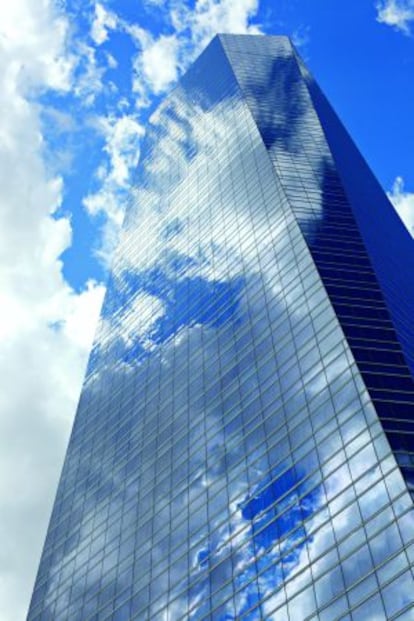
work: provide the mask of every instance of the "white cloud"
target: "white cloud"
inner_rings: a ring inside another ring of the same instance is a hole
[[[139,150],[139,139],[143,136],[144,130],[135,117],[131,115],[125,115],[115,119],[104,119],[103,122],[107,139],[107,144],[105,148],[110,158],[111,170],[112,177],[117,184],[124,187],[127,186],[129,179],[129,170],[137,165]]]
[[[68,20],[62,15],[58,15],[53,8],[55,3],[51,0],[45,0],[41,10],[34,10],[29,0],[20,0],[0,7],[1,28],[0,50],[5,62],[5,70],[2,77],[2,88],[11,92],[18,88],[20,95],[52,89],[67,93],[72,89],[77,96],[83,99],[88,106],[93,102],[95,94],[103,89],[102,77],[107,69],[116,67],[116,61],[109,53],[105,54],[105,63],[99,63],[97,59],[95,49],[80,39],[75,41],[70,38],[70,30]]]
[[[178,32],[190,27],[191,33],[191,37],[196,47],[196,54],[200,51],[216,33],[225,33],[242,34],[246,33],[255,34],[261,33],[258,25],[253,25],[249,22],[256,16],[259,8],[259,0],[197,0],[194,9],[187,9],[173,15],[175,24]]]
[[[140,64],[147,81],[152,87],[155,94],[162,92],[177,78],[177,56],[179,43],[175,36],[164,36],[162,35],[143,50],[140,60]]]
[[[404,192],[404,182],[402,177],[397,177],[394,182],[392,190],[388,195],[401,219],[413,237],[414,237],[414,193]]]
[[[61,282],[52,262],[47,268],[42,268],[43,288],[37,289],[39,279],[30,274],[30,297],[23,287],[6,287],[8,296],[3,302],[2,326],[6,322],[8,326],[7,338],[3,340],[0,370],[5,389],[1,399],[0,437],[5,440],[1,443],[0,460],[0,534],[2,542],[0,561],[0,621],[19,621],[24,618],[31,592],[59,472],[72,420],[92,334],[91,326],[95,323],[104,288],[92,285],[82,295],[77,295]],[[44,293],[47,287],[54,290],[49,301]],[[18,323],[10,320],[9,315],[18,311]]]
[[[179,63],[178,57],[179,49],[179,42],[176,34],[170,35],[161,35],[158,39],[153,37],[151,33],[142,28],[137,24],[129,24],[123,23],[124,30],[129,34],[139,50],[133,61],[133,71],[132,82],[133,92],[137,94],[136,104],[138,108],[147,107],[151,102],[151,97],[164,91],[177,79]]]
[[[407,35],[410,34],[410,26],[412,21],[414,21],[414,4],[413,0],[382,0],[376,4],[377,12],[377,21],[393,27]]]
[[[97,45],[100,45],[108,39],[108,30],[112,30],[116,28],[117,24],[117,18],[115,14],[105,9],[98,1],[95,6],[95,15],[91,30],[91,37]]]
[[[107,92],[115,87],[114,83],[108,82],[104,83],[103,77],[108,69],[115,69],[117,66],[117,61],[112,54],[106,51],[105,52],[97,51],[97,48],[107,40],[109,30],[115,30],[118,26],[118,18],[116,14],[105,9],[103,5],[98,2],[95,5],[95,12],[89,35],[92,40],[92,45],[88,43],[81,37],[71,43],[76,54],[76,76],[73,91],[80,101],[83,106],[90,107],[95,103],[96,95],[105,91]]]
[[[305,48],[309,44],[310,38],[310,26],[299,26],[296,30],[292,32],[291,38],[293,43],[296,48]],[[302,52],[303,55],[303,49]]]
[[[109,68],[113,69],[117,68],[118,64],[116,60],[111,54],[107,53],[106,52],[106,57],[108,65]]]
[[[92,344],[92,340],[96,327],[105,289],[103,285],[95,283],[94,281],[88,281],[85,290],[79,295],[69,295],[67,311],[65,315],[62,327],[62,331],[65,337],[72,343],[78,346],[82,352],[89,352]]]
[[[56,212],[62,201],[63,182],[59,176],[48,172],[43,155],[45,148],[38,107],[32,103],[35,95],[51,89],[67,92],[72,88],[75,58],[67,49],[68,21],[56,12],[51,0],[33,4],[30,0],[16,0],[0,5],[0,181],[0,281],[1,285],[0,326],[2,345],[0,372],[3,382],[0,411],[0,535],[2,546],[0,557],[0,621],[22,621],[26,612],[55,488],[91,339],[93,323],[102,298],[103,288],[91,282],[82,294],[75,293],[63,279],[59,255],[71,244],[71,227],[69,219],[56,217]]]
[[[261,32],[259,25],[252,25],[251,20],[258,14],[259,0],[197,0],[194,7],[190,8],[183,3],[171,3],[163,6],[163,10],[169,7],[168,19],[174,30],[173,34],[160,36],[156,39],[150,33],[139,26],[123,23],[123,29],[131,35],[139,50],[134,62],[134,70],[133,87],[138,96],[137,107],[147,107],[151,101],[151,95],[165,92],[203,49],[215,34],[227,32],[237,34],[246,33],[257,34]],[[157,1],[154,6],[161,6]]]
[[[2,88],[10,92],[17,87],[24,93],[31,88],[52,88],[60,90],[68,90],[70,86],[70,79],[75,59],[70,55],[61,53],[66,41],[68,29],[68,22],[62,17],[55,14],[53,10],[53,3],[49,0],[45,0],[35,9],[30,0],[18,0],[10,3],[1,3],[0,12],[0,46],[4,67],[2,71]]]
[[[80,69],[74,88],[74,93],[81,101],[84,106],[89,107],[93,105],[95,101],[96,95],[102,91],[104,87],[102,79],[107,67],[98,62],[94,48],[80,41],[77,46],[78,50],[79,58],[78,66]],[[111,61],[108,58],[108,65]]]
[[[127,204],[131,199],[129,173],[137,165],[139,154],[139,141],[143,134],[143,129],[134,115],[125,115],[120,117],[101,117],[97,123],[97,129],[105,136],[106,142],[103,150],[107,155],[107,163],[101,165],[97,172],[97,176],[101,182],[99,189],[85,197],[83,202],[90,215],[105,214],[106,222],[103,232],[103,239],[98,254],[104,261],[109,261],[114,249]]]

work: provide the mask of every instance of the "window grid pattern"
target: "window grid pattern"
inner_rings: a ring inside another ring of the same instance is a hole
[[[312,93],[317,88],[293,50],[288,44],[282,60],[271,55],[266,47],[258,45],[254,38],[241,46],[239,42],[224,36],[224,44],[242,89],[267,148],[278,176],[310,249],[322,280],[345,334],[408,485],[414,497],[414,384],[412,374],[404,356],[389,310],[345,191],[323,130],[324,116],[319,117],[307,87],[308,82]],[[384,287],[392,287],[393,297],[398,291],[398,283],[382,279]],[[341,146],[348,151],[348,160],[352,159],[354,146],[349,141]],[[278,100],[286,102],[286,106],[280,106],[275,115],[273,102]],[[403,328],[412,323],[410,314],[403,322]],[[383,193],[377,198],[375,194],[365,200],[383,200]],[[336,133],[346,133],[342,127],[332,127]],[[411,283],[405,288],[408,296],[412,288]],[[412,248],[405,258],[409,265]],[[361,166],[357,155],[354,166]],[[295,106],[289,105],[292,100],[299,102]],[[291,129],[300,126],[293,136]],[[366,169],[365,178],[373,175]],[[398,266],[394,265],[393,274],[398,272]],[[257,84],[263,86],[263,91],[258,91]],[[401,303],[398,309],[407,310]],[[392,213],[394,208],[387,206]]]
[[[319,227],[306,223],[309,210],[319,219],[317,183],[311,187],[303,180],[308,170],[298,157],[291,176],[306,189],[292,211],[293,193],[274,163],[222,47],[222,39],[217,37],[155,114],[148,129],[135,187],[135,201],[129,211],[115,260],[45,544],[28,618],[32,621],[67,620],[73,621],[281,619],[402,619],[413,611],[414,523],[412,501],[384,431],[328,289],[318,267],[310,239],[317,239]],[[279,60],[287,86],[294,78],[287,65],[290,47],[284,38],[225,37],[241,49],[250,40]],[[361,308],[380,308],[362,245],[347,238],[349,254],[361,261]],[[297,128],[303,140],[324,147],[316,128],[310,135]],[[327,246],[320,245],[327,261],[339,262]],[[349,213],[343,212],[344,227],[355,227]],[[388,328],[388,316],[378,317],[385,332]],[[392,337],[380,342],[387,354]],[[354,271],[345,261],[337,269]],[[339,284],[347,279],[338,271]]]

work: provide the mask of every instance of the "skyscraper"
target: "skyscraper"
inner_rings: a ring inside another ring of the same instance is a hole
[[[215,38],[150,120],[137,174],[135,197],[127,216],[115,259],[49,527],[28,617],[29,621],[218,620],[408,620],[414,618],[414,520],[413,509],[414,435],[414,318],[413,241],[330,106],[286,38],[224,35]]]

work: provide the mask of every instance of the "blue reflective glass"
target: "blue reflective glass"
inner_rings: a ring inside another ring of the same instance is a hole
[[[412,359],[405,328],[414,286],[406,281],[407,301],[389,298],[403,276],[394,279],[376,247],[377,237],[369,232],[369,219],[355,188],[369,187],[385,215],[391,208],[286,37],[217,36],[151,118],[142,149],[135,190],[115,259],[44,549],[28,619],[139,620],[373,619],[402,614],[411,606],[414,587],[408,556],[414,536],[412,501],[414,458]],[[405,234],[387,214],[394,244]],[[339,146],[355,164],[354,180],[345,155],[338,155]],[[407,260],[414,255],[403,240]]]

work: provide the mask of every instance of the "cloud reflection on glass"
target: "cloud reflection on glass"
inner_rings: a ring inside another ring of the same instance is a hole
[[[379,585],[396,586],[399,610],[411,602],[414,591],[399,527],[403,520],[405,537],[413,528],[409,496],[305,240],[316,239],[323,222],[323,178],[328,156],[323,146],[308,164],[314,170],[309,211],[296,218],[290,204],[297,185],[307,170],[279,176],[278,164],[284,156],[298,162],[297,142],[305,140],[313,113],[303,92],[295,102],[296,121],[284,136],[284,109],[290,109],[291,90],[302,85],[291,78],[292,53],[285,39],[271,40],[271,53],[277,55],[275,96],[280,123],[269,123],[269,144],[264,143],[242,93],[218,37],[153,117],[137,173],[135,202],[130,210],[116,258],[63,473],[32,607],[44,599],[43,619],[129,620],[332,619],[361,604],[365,620],[383,619],[388,602],[375,599]]]

